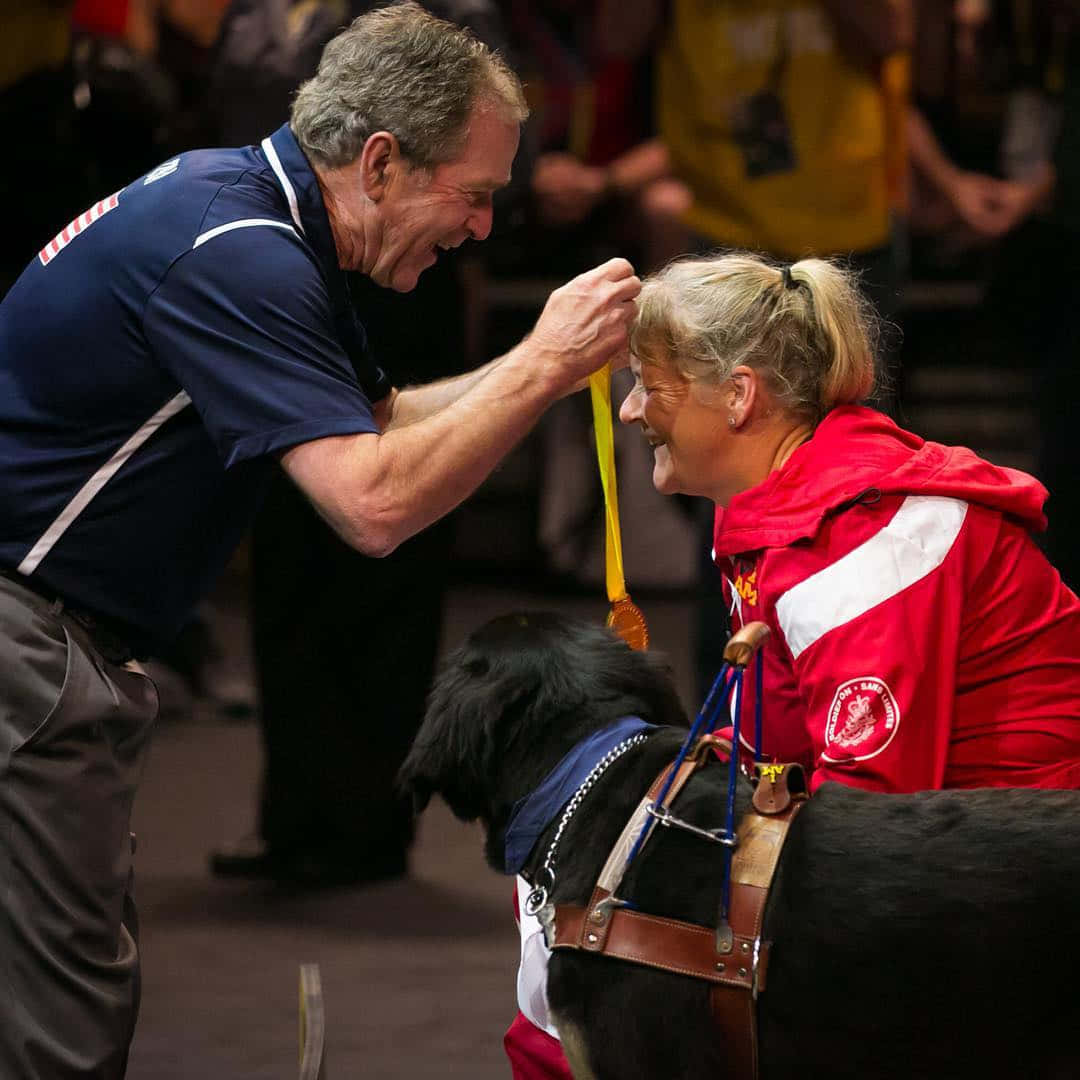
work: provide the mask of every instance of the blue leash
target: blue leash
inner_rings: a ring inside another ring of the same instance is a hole
[[[754,756],[755,763],[760,763],[762,759],[761,751],[763,736],[763,648],[759,648],[756,665],[755,735]]]
[[[734,690],[733,731],[724,830],[719,840],[724,849],[723,877],[719,921],[725,923],[729,912],[732,860],[736,839],[734,813],[737,785],[744,669],[733,665],[725,660],[697,716],[653,805],[662,806],[680,767],[697,739],[706,720],[711,720],[711,730],[716,730],[719,711],[726,706]],[[760,763],[763,729],[763,652],[759,649],[756,661],[755,684],[755,725],[754,762]],[[643,826],[626,860],[627,870],[652,832],[656,819],[651,817]]]
[[[678,771],[693,744],[695,743],[706,720],[715,720],[716,715],[726,704],[736,677],[736,671],[725,661],[710,690],[702,707],[698,713],[667,777],[654,802],[655,806],[662,806]],[[656,823],[656,818],[650,818],[642,828],[626,860],[626,869],[631,864],[650,835]],[[713,702],[719,692],[720,699],[714,706]]]
[[[740,743],[740,725],[742,709],[743,670],[736,668],[736,700],[733,722],[733,735],[724,836],[724,862],[720,911],[720,921],[726,920],[729,912],[731,881],[731,863],[735,844],[734,808],[737,782],[738,763],[737,759]],[[756,686],[754,762],[759,764],[763,758],[761,753],[763,721],[763,657],[760,649],[756,661],[755,682]]]

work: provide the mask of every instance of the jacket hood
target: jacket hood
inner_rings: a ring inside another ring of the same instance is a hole
[[[727,508],[717,508],[714,539],[716,557],[781,546],[815,536],[826,517],[872,490],[881,494],[930,495],[958,498],[1002,512],[1022,522],[1031,532],[1046,529],[1046,518],[1042,510],[1048,492],[1035,478],[1017,470],[993,465],[967,449],[927,441],[899,427],[881,412],[861,406],[842,406],[829,411],[808,441],[795,450],[786,463],[760,484],[733,497]]]

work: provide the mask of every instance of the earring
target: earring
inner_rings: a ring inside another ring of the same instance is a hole
[[[736,426],[736,420],[733,415],[729,415],[727,420],[729,427],[734,429]]]

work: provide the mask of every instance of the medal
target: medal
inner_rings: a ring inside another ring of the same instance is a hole
[[[605,623],[634,650],[647,650],[649,643],[649,632],[642,612],[630,599],[628,595],[614,601]]]
[[[605,554],[607,595],[611,605],[606,624],[634,650],[646,650],[649,643],[649,633],[643,613],[631,600],[626,589],[623,567],[614,458],[613,435],[610,395],[610,366],[606,365],[590,376],[589,384],[592,403],[598,462],[605,502]]]

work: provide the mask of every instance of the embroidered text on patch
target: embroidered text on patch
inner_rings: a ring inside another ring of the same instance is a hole
[[[866,760],[880,754],[893,739],[900,723],[900,711],[894,695],[884,680],[869,675],[844,682],[837,690],[829,710],[825,731],[825,748],[821,756],[824,761],[838,763]]]
[[[741,572],[737,576],[733,585],[734,590],[738,593],[741,598],[751,605],[757,605],[756,572],[756,568],[749,573],[745,575]]]

